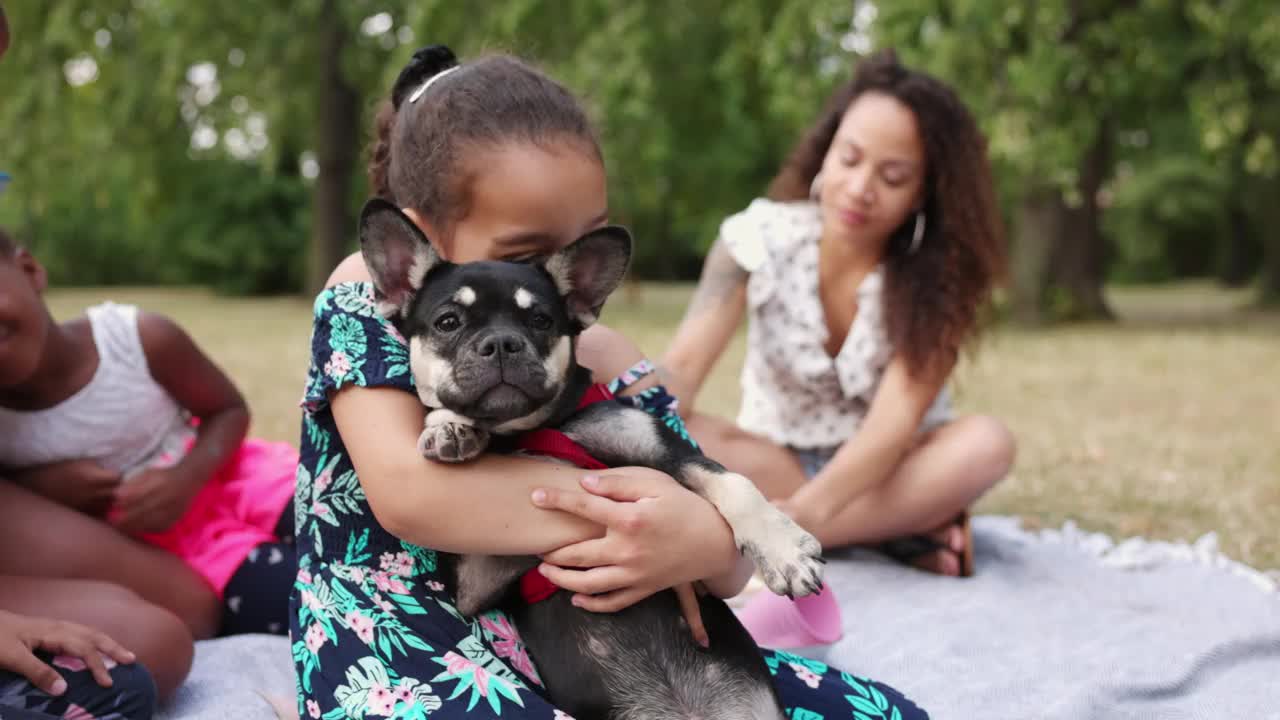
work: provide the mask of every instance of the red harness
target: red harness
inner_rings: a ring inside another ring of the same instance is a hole
[[[591,456],[580,446],[559,430],[551,429],[539,429],[522,436],[517,443],[518,448],[528,453],[556,458],[584,469],[597,470],[608,469],[605,465]],[[532,604],[546,599],[560,589],[534,568],[520,578],[520,592],[525,602]],[[577,407],[578,411],[593,403],[613,400],[614,396],[605,384],[593,384],[584,394]]]

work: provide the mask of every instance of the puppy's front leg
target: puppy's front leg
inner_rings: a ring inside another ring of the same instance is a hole
[[[424,422],[424,430],[419,437],[418,448],[424,457],[443,462],[465,462],[481,454],[487,448],[490,433],[474,426],[473,421],[450,410],[444,409],[435,409],[428,412]]]
[[[773,592],[790,597],[808,595],[818,591],[822,583],[823,573],[820,542],[765,498],[751,480],[739,474],[730,472],[715,462],[700,456],[685,459],[677,472],[679,478],[692,490],[711,502],[720,512],[732,529],[739,548],[753,559],[765,583]]]
[[[822,580],[821,544],[814,537],[768,501],[748,478],[732,472],[702,454],[662,422],[645,411],[612,403],[595,403],[582,410],[562,426],[562,431],[600,461],[612,467],[627,465],[647,466],[668,473],[683,485],[713,504],[732,528],[738,547],[752,558],[769,588],[776,593],[791,596],[806,595],[819,590]]]

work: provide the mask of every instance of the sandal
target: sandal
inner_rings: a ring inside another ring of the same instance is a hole
[[[899,562],[927,572],[933,572],[933,569],[925,565],[920,561],[939,552],[954,554],[959,562],[959,577],[971,577],[974,572],[973,541],[969,515],[967,511],[961,511],[952,523],[961,527],[964,538],[962,551],[957,551],[928,535],[918,534],[883,542],[875,546],[879,551]]]

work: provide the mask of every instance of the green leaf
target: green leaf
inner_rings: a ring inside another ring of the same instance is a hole
[[[853,705],[855,709],[874,717],[884,717],[884,712],[872,702],[861,697],[852,695],[845,695],[846,699]]]
[[[877,707],[882,711],[888,709],[888,702],[881,692],[872,684],[869,688],[871,693],[872,699]]]
[[[867,699],[872,698],[867,688],[853,676],[846,672],[841,672],[841,678],[847,685]]]
[[[434,648],[421,639],[415,634],[410,633],[403,636],[405,643],[417,650],[427,652],[434,652]]]

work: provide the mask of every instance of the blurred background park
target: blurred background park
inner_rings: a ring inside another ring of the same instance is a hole
[[[1190,539],[1215,530],[1229,555],[1264,569],[1280,569],[1280,260],[1280,16],[1271,0],[1051,0],[1005,3],[982,0],[649,0],[506,0],[502,2],[339,0],[11,0],[4,3],[14,41],[0,68],[0,168],[14,177],[0,204],[0,221],[50,269],[54,313],[63,318],[107,297],[173,315],[227,369],[252,403],[257,435],[295,441],[309,330],[309,297],[340,258],[354,249],[353,217],[366,193],[363,169],[372,112],[415,47],[444,42],[463,55],[506,49],[537,61],[587,100],[600,130],[609,169],[612,218],[637,232],[639,255],[628,287],[606,310],[605,321],[633,335],[650,354],[662,353],[721,219],[759,195],[784,155],[860,57],[883,46],[954,85],[988,134],[1013,256],[1011,278],[984,344],[961,366],[955,389],[963,409],[1000,415],[1020,439],[1020,455],[1012,477],[982,503],[978,511],[1018,514],[1032,524],[1057,525],[1067,519],[1110,534]],[[730,416],[736,407],[741,338],[705,393],[706,408]]]

